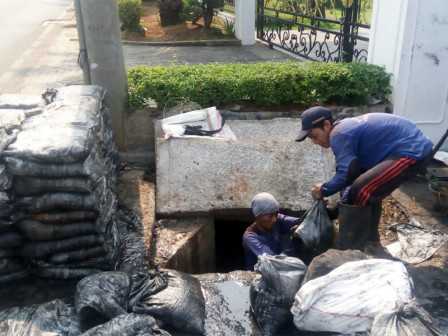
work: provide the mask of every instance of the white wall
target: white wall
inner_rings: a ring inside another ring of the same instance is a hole
[[[394,105],[394,113],[408,118],[415,122],[435,144],[439,141],[448,126],[448,0],[374,0],[368,62],[384,66],[392,75],[391,84],[393,88],[392,101]],[[448,147],[446,141],[443,150]]]
[[[251,45],[255,43],[255,0],[235,0],[235,36],[241,40],[242,45]]]

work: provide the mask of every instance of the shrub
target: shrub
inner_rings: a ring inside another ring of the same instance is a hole
[[[183,0],[183,6],[181,14],[181,20],[184,21],[190,21],[193,23],[191,24],[196,24],[198,20],[202,17],[202,10],[200,6],[200,4],[198,0]]]
[[[132,32],[139,32],[140,28],[140,21],[142,9],[141,4],[141,0],[118,0],[118,12],[120,21],[123,25],[125,30]]]
[[[226,35],[231,37],[235,37],[234,21],[230,20],[228,20],[227,17],[224,23],[224,28]]]
[[[249,100],[258,105],[269,106],[291,103],[300,103],[306,106],[322,104],[358,105],[367,103],[371,98],[386,99],[388,94],[390,76],[382,67],[365,63],[336,63],[302,62],[287,61],[282,63],[274,62],[239,64],[219,64],[215,63],[199,65],[143,66],[132,67],[127,70],[128,86],[128,102],[131,107],[138,108],[145,107],[145,100],[154,99],[160,107],[167,103],[168,97],[174,96],[199,103],[202,107],[217,106],[227,103]]]

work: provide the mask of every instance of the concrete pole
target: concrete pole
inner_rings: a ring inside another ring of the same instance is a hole
[[[240,39],[243,45],[253,45],[255,42],[255,0],[235,0],[235,36]]]
[[[102,86],[107,90],[106,95],[106,103],[110,110],[111,116],[111,126],[114,136],[116,144],[119,150],[125,150],[124,124],[123,120],[124,110],[124,100],[126,96],[127,88],[127,82],[119,23],[118,10],[118,5],[116,0],[81,0],[81,11],[83,19],[86,43],[89,59],[91,84]]]
[[[76,18],[79,45],[80,49],[79,53],[78,62],[83,72],[84,85],[90,85],[91,83],[90,72],[90,68],[88,62],[88,56],[86,47],[84,27],[82,15],[81,11],[81,7],[80,0],[75,0],[74,3]]]

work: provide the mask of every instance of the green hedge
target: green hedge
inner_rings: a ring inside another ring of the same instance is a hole
[[[118,10],[119,18],[123,25],[125,30],[132,32],[138,32],[140,28],[140,21],[142,10],[141,4],[141,0],[118,0]]]
[[[143,108],[147,106],[146,102],[150,99],[154,99],[159,107],[163,106],[173,97],[198,102],[202,107],[219,106],[226,103],[249,100],[258,105],[265,106],[270,106],[288,103],[300,103],[306,106],[311,106],[316,104],[359,105],[367,103],[371,98],[386,99],[389,92],[389,85],[390,75],[381,67],[365,63],[339,63],[299,62],[290,61],[282,63],[275,62],[240,64],[173,65],[167,67],[161,66],[142,66],[132,67],[127,70],[128,90],[128,103],[131,108]]]

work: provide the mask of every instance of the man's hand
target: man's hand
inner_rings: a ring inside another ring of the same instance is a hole
[[[313,188],[312,187],[311,193],[314,199],[319,200],[323,198],[322,191],[321,192],[322,183],[316,183]]]
[[[290,230],[292,234],[293,237],[295,238],[299,238],[299,237],[298,233],[295,232],[296,230],[299,226],[300,225],[295,225],[291,227]]]

